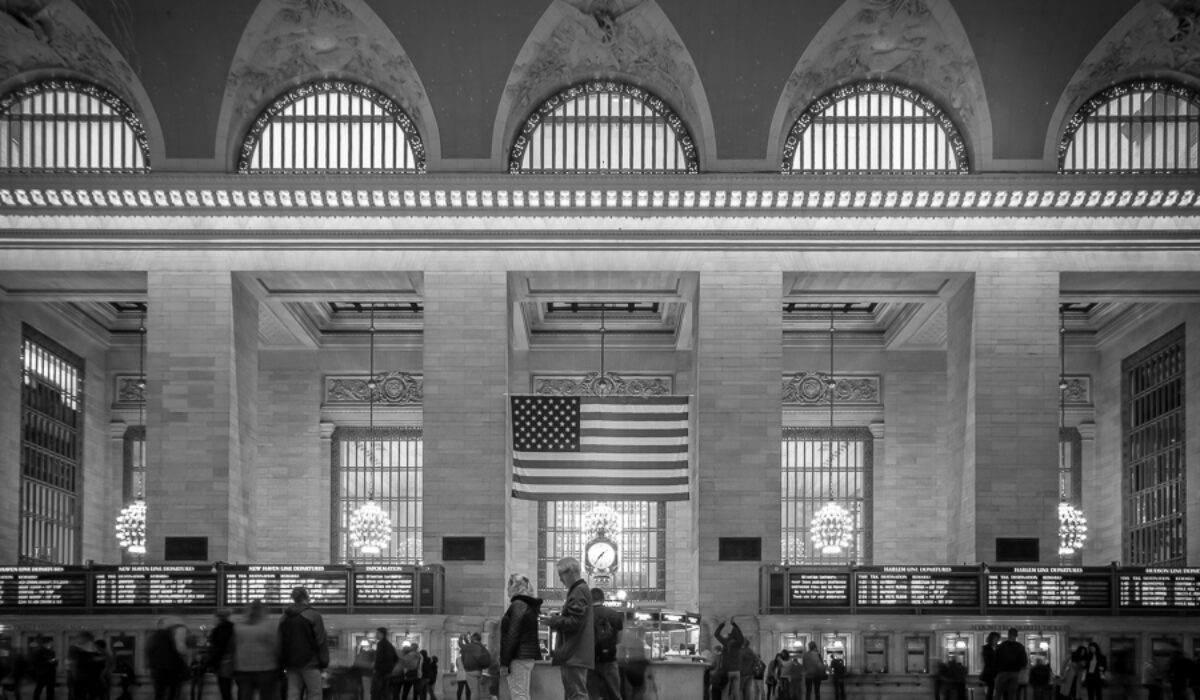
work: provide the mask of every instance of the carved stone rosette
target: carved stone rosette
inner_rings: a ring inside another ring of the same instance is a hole
[[[115,405],[120,406],[138,406],[145,400],[145,387],[140,382],[141,375],[135,374],[116,374],[115,379]]]
[[[1063,394],[1063,400],[1065,405],[1091,405],[1091,394],[1090,389],[1091,379],[1089,375],[1065,375],[1066,387]]]
[[[384,405],[420,405],[423,401],[423,376],[399,371],[393,371],[375,374],[374,403]],[[367,379],[359,374],[352,376],[325,376],[325,404],[332,405],[369,404],[372,399]]]
[[[829,374],[821,373],[799,372],[791,375],[784,375],[782,385],[782,403],[786,405],[800,405],[804,406],[825,405],[830,402]],[[835,385],[832,393],[835,405],[876,406],[881,405],[880,376],[859,376],[851,377],[834,375]]]
[[[572,396],[631,396],[635,397],[666,396],[672,394],[672,378],[668,376],[655,376],[625,377],[617,373],[607,372],[602,375],[596,371],[582,376],[536,376],[533,380],[533,393],[537,395]]]

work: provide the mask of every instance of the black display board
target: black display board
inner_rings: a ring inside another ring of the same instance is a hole
[[[135,566],[93,566],[92,592],[95,607],[118,610],[136,608],[214,608],[218,605],[217,592],[217,573],[212,566],[155,565]]]
[[[791,607],[799,608],[850,607],[850,573],[846,571],[837,571],[813,569],[800,571],[794,570],[790,571],[788,577],[788,602]]]
[[[224,565],[223,570],[223,599],[226,606],[244,606],[257,599],[272,607],[286,606],[292,604],[291,593],[296,586],[308,589],[311,606],[322,607],[346,608],[349,602],[349,571],[347,567],[338,565],[260,565]]]
[[[87,567],[61,566],[36,566],[30,567],[0,566],[0,610],[22,612],[59,611],[65,609],[82,609],[87,606],[88,586],[88,571]]]
[[[395,607],[413,609],[416,604],[416,572],[412,566],[367,566],[353,570],[354,607]]]
[[[1112,605],[1113,572],[1111,568],[1065,567],[1018,567],[1004,568],[992,567],[987,574],[987,603],[989,610],[1018,609],[1053,609],[1065,613],[1074,611],[1089,612],[1110,609]]]
[[[1127,610],[1172,612],[1181,609],[1200,610],[1200,568],[1149,568],[1145,569],[1121,569],[1118,574],[1119,588],[1118,608]]]
[[[979,567],[919,566],[911,567],[889,566],[885,567],[859,567],[855,569],[855,604],[861,608],[979,608],[981,603],[981,580]]]

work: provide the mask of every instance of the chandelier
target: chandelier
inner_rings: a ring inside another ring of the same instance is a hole
[[[115,529],[119,545],[131,554],[141,555],[146,553],[146,529],[147,507],[145,502],[140,493],[131,504],[123,508],[117,517]]]
[[[132,503],[122,508],[116,519],[115,532],[120,547],[134,555],[144,555],[146,551],[146,533],[147,505],[140,491]],[[143,310],[140,324],[137,330],[139,334],[139,372],[137,385],[140,390],[139,420],[144,430],[145,422],[146,384],[145,374],[146,332],[145,321],[147,312]]]
[[[610,539],[616,539],[620,532],[620,517],[617,511],[607,504],[599,504],[584,514],[582,521],[582,529],[586,539],[592,539],[600,537],[606,537]]]
[[[373,501],[373,488],[368,495],[368,500],[353,511],[350,516],[349,529],[350,543],[353,549],[369,555],[379,555],[390,543],[392,532],[392,522],[387,513]],[[369,437],[371,444],[368,454],[368,462],[372,467],[376,467],[376,451],[373,414],[373,407],[377,386],[374,364],[375,336],[374,304],[370,308],[370,318],[369,335],[370,340],[369,363],[369,372],[367,384],[369,411]]]
[[[1071,555],[1082,548],[1087,536],[1087,522],[1081,510],[1065,502],[1060,502],[1058,507],[1059,525],[1060,555]]]
[[[811,524],[812,538],[816,549],[823,554],[840,554],[850,547],[855,518],[845,508],[834,500],[834,495],[832,485],[830,489],[829,501],[817,511]],[[833,310],[831,307],[829,332],[830,366],[827,380],[830,411],[830,461],[835,453],[833,437],[834,423],[834,406],[836,383],[834,375],[834,336],[835,332]]]

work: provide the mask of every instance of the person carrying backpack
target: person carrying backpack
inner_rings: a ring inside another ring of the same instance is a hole
[[[322,699],[323,684],[321,671],[329,665],[328,639],[322,616],[309,605],[309,593],[304,587],[297,587],[292,592],[293,605],[287,608],[279,624],[281,660],[287,676],[288,700],[300,700],[301,691],[306,688],[308,700]]]
[[[591,589],[594,624],[595,653],[595,665],[589,679],[589,687],[596,689],[591,697],[603,697],[609,700],[623,700],[621,678],[617,660],[617,646],[623,626],[623,617],[621,613],[604,605],[605,592],[599,587]]]

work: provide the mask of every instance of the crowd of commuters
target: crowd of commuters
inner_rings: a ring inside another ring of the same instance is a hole
[[[627,630],[623,613],[605,605],[605,591],[588,585],[575,558],[558,561],[557,574],[567,594],[562,610],[546,615],[532,583],[524,574],[511,574],[505,587],[510,602],[501,622],[495,659],[478,633],[461,635],[457,642],[455,700],[496,700],[503,681],[512,700],[530,700],[534,664],[548,657],[559,673],[565,700],[643,700],[652,685],[643,631],[635,622]],[[186,685],[191,700],[202,700],[205,676],[214,676],[221,700],[283,700],[319,700],[346,695],[328,687],[329,641],[322,616],[311,605],[305,588],[296,588],[281,618],[269,616],[262,602],[255,600],[236,624],[228,611],[220,610],[202,646],[179,620],[163,617],[146,641],[145,658],[155,700],[180,700]],[[1128,651],[1115,652],[1112,666],[1096,641],[1076,647],[1059,669],[1052,666],[1047,653],[1030,654],[1013,628],[1003,640],[998,632],[989,633],[981,650],[980,691],[971,694],[964,660],[954,653],[934,671],[935,700],[1100,700],[1104,699],[1200,700],[1200,665],[1185,656],[1178,645],[1136,669]],[[847,666],[841,649],[824,655],[815,641],[800,650],[783,649],[764,663],[733,616],[716,625],[711,650],[700,653],[705,663],[704,700],[821,700],[822,683],[829,680],[835,700],[846,700]],[[384,626],[375,630],[373,650],[357,669],[369,677],[369,700],[438,700],[439,660],[410,640],[395,648]],[[132,700],[131,688],[138,683],[129,652],[115,653],[87,631],[74,634],[64,657],[66,700],[111,700],[115,685],[121,689],[117,700]],[[7,654],[0,669],[0,691],[20,700],[22,680],[33,682],[32,700],[55,700],[61,664],[51,637],[39,637],[28,655]],[[554,650],[547,652],[539,632],[544,625],[556,634]],[[349,696],[365,700],[361,680],[357,678]]]

